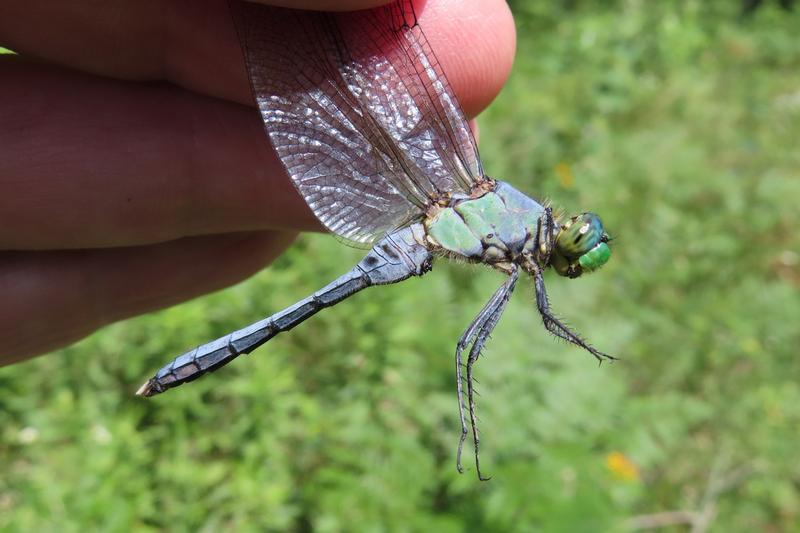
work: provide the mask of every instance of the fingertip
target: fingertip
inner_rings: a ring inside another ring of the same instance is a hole
[[[422,28],[467,114],[472,117],[487,107],[500,91],[511,71],[516,45],[516,32],[511,12],[505,0],[414,0],[415,8]],[[385,0],[254,0],[260,3],[286,7],[331,11],[343,11],[371,8],[392,2]]]
[[[467,115],[474,116],[487,107],[500,91],[510,73],[516,47],[516,33],[512,14],[505,0],[429,0],[418,7],[418,16],[422,28],[458,97]]]

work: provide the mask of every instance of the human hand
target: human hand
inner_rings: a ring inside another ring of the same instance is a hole
[[[20,54],[0,56],[0,329],[0,364],[18,361],[68,344],[113,321],[162,308],[238,282],[272,262],[292,241],[297,231],[321,229],[270,149],[258,115],[253,109],[247,75],[226,0],[141,2],[130,0],[96,3],[53,3],[40,0],[0,1],[0,44]],[[421,24],[466,112],[473,117],[496,96],[510,69],[514,47],[514,27],[507,7],[502,0],[428,0],[419,13]],[[355,9],[383,3],[379,0],[277,0],[271,3],[316,8]]]

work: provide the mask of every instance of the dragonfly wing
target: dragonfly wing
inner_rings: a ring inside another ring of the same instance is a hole
[[[358,97],[381,128],[389,133],[394,144],[400,151],[396,156],[403,164],[408,178],[425,191],[429,197],[449,191],[469,192],[471,186],[483,177],[477,148],[466,118],[419,24],[411,0],[398,0],[386,7],[338,16],[343,39],[344,65],[343,74],[350,90]]]
[[[422,215],[427,201],[444,193],[469,190],[483,176],[479,156],[466,119],[421,30],[409,0],[399,0],[390,5],[371,10],[334,14],[269,7],[245,2],[234,6],[234,15],[253,91],[271,142],[293,182],[320,221],[331,231],[351,242],[367,244]]]

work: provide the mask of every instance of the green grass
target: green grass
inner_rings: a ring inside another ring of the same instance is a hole
[[[306,236],[272,267],[233,289],[113,326],[59,353],[0,370],[0,528],[13,530],[286,529],[396,531],[621,530],[655,512],[716,509],[715,531],[790,530],[800,514],[800,467],[795,454],[800,420],[800,236],[800,150],[800,41],[795,37],[800,18],[767,6],[746,22],[737,17],[735,3],[681,2],[576,2],[572,9],[518,0],[519,52],[510,84],[481,120],[481,149],[488,172],[571,212],[591,209],[601,214],[615,239],[613,260],[600,272],[577,282],[548,276],[551,299],[558,312],[599,347],[622,358],[618,364],[598,366],[589,355],[553,340],[541,330],[530,283],[522,282],[479,365],[483,466],[493,481],[479,484],[469,459],[465,476],[454,469],[458,428],[451,362],[455,340],[502,279],[496,273],[439,262],[427,277],[360,294],[212,376],[148,402],[131,396],[137,385],[168,357],[276,310],[317,289],[357,261],[361,254],[325,236]]]

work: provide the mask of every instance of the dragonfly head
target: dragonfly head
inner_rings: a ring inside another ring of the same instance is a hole
[[[596,214],[587,212],[571,217],[566,223],[562,225],[555,239],[555,245],[551,255],[551,265],[560,275],[575,279],[585,273],[595,271],[604,265],[609,259],[611,255],[611,250],[607,243],[611,240],[604,230],[601,220]]]

